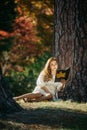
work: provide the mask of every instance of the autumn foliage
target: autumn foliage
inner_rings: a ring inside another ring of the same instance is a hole
[[[14,46],[12,48],[10,53],[13,58],[11,59],[17,60],[15,59],[19,60],[18,59],[24,60],[23,59],[25,60],[32,56],[36,56],[38,52],[37,53],[37,49],[36,45],[38,44],[36,44],[38,41],[39,40],[36,35],[36,29],[35,29],[36,27],[33,20],[31,20],[33,19],[26,16],[21,16],[23,17],[16,18],[14,26],[14,38],[15,36]]]
[[[36,27],[35,23],[33,19],[26,16],[23,16],[16,18],[15,22],[13,26],[14,29],[12,33],[7,32],[2,30],[0,32],[0,39],[2,40],[4,39],[13,37],[12,43],[13,43],[12,47],[9,53],[9,57],[11,62],[23,62],[28,61],[28,59],[32,56],[37,56],[39,54],[38,47],[37,42],[38,44],[39,39],[36,35],[37,31],[36,33]],[[6,42],[5,44],[7,44]]]
[[[53,15],[53,2],[51,1],[44,1],[38,0],[37,2],[34,0],[29,0],[31,1],[25,0],[27,1],[17,0],[11,1],[11,3],[7,0],[2,4],[1,5],[2,9],[4,8],[4,12],[2,11],[1,14],[3,14],[2,18],[4,18],[3,16],[7,15],[9,19],[7,19],[8,21],[4,20],[1,22],[3,24],[0,24],[1,26],[0,37],[1,43],[1,47],[3,43],[5,47],[6,44],[6,47],[4,48],[8,48],[11,43],[11,45],[9,49],[7,49],[9,57],[10,62],[13,63],[13,62],[16,64],[20,63],[25,63],[29,62],[32,57],[34,58],[42,54],[46,51],[50,51],[50,50],[52,43],[53,37],[52,39],[53,25],[53,19],[52,21]],[[9,6],[11,5],[12,6],[11,9]],[[3,46],[2,51],[2,52],[4,51]],[[6,23],[8,23],[8,26],[5,25],[7,25]],[[10,39],[10,43],[9,41],[8,39]],[[10,11],[8,10],[13,9]],[[5,2],[8,1],[7,3]],[[14,18],[13,15],[13,14],[14,14]],[[4,28],[7,27],[6,29]],[[8,6],[9,8],[7,8]],[[11,13],[13,12],[15,13]],[[10,23],[9,21],[10,20]]]
[[[15,36],[13,35],[15,34],[2,30],[0,30],[0,40],[3,39],[11,37]]]

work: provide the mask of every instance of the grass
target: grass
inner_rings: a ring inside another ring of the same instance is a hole
[[[16,113],[8,115],[2,119],[0,119],[0,130],[86,130],[87,128],[87,103],[78,103],[67,101],[60,101],[52,102],[44,101],[46,102],[42,102],[24,103],[22,100],[18,102],[24,109],[23,111]]]

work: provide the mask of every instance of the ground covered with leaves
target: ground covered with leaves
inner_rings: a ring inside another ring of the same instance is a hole
[[[17,112],[12,114],[4,115],[0,117],[0,130],[87,130],[87,103],[78,103],[67,101],[60,101],[52,102],[44,101],[46,102],[42,102],[24,103],[22,100],[18,102],[24,110],[20,111],[22,112]]]

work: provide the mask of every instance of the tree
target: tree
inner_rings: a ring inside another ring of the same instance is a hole
[[[6,113],[11,113],[23,110],[12,98],[12,96],[10,92],[8,90],[10,89],[8,89],[6,84],[4,82],[4,77],[2,72],[1,63],[3,60],[2,55],[1,55],[5,50],[8,51],[11,46],[11,44],[13,41],[13,32],[12,34],[13,28],[13,24],[16,14],[16,13],[15,9],[16,5],[14,1],[15,0],[3,0],[3,2],[0,2],[0,100],[1,98],[0,103],[0,116]]]
[[[55,13],[54,28],[54,38],[53,51],[53,55],[58,58],[59,67],[63,69],[69,66],[71,67],[71,71],[69,80],[63,94],[63,98],[66,99],[73,99],[73,100],[81,102],[82,101],[86,102],[87,100],[87,60],[87,1],[85,0],[84,1],[80,0],[55,0],[54,12]]]
[[[4,50],[5,51],[8,51],[9,59],[9,61],[13,64],[23,64],[21,65],[29,64],[32,58],[36,59],[35,58],[40,55],[47,51],[50,52],[51,50],[51,44],[53,39],[50,37],[54,36],[52,35],[53,31],[53,1],[51,1],[37,0],[37,2],[34,0],[25,0],[27,1],[21,0],[4,0],[3,3],[0,4],[1,11],[0,13],[1,20],[0,23],[0,43],[1,41],[0,48],[2,54]],[[4,8],[4,11],[2,11],[3,10]],[[7,17],[4,17],[5,16]]]
[[[0,2],[0,63],[4,61],[3,57],[2,59],[3,54],[1,54],[5,51],[6,51],[8,52],[11,48],[14,41],[13,26],[14,21],[17,14],[16,7],[17,6],[15,2],[15,0],[3,0],[3,2]]]
[[[1,66],[0,69],[0,100],[1,98],[0,103],[0,117],[1,115],[7,113],[5,114],[9,113],[16,112],[23,110],[15,101],[15,100],[12,99],[11,93],[9,93],[9,91],[6,85],[5,83],[4,85],[4,77],[3,76]]]
[[[32,18],[35,23],[37,27],[36,29],[37,31],[37,35],[39,39],[38,45],[39,43],[39,48],[42,48],[38,50],[40,51],[38,52],[46,51],[44,50],[50,51],[52,46],[51,45],[53,38],[50,37],[53,37],[53,15],[54,17],[53,13],[53,9],[54,1],[52,0],[51,1],[49,0],[46,1],[42,0],[25,0],[27,1],[21,0],[16,0],[18,5],[18,11],[19,11],[21,16],[22,16],[26,14],[30,17],[32,17]]]
[[[38,37],[36,35],[36,25],[34,23],[33,19],[26,15],[24,16],[20,16],[15,19],[14,28],[15,40],[14,44],[11,49],[9,53],[10,61],[14,63],[14,62],[19,63],[23,63],[27,64],[28,61],[29,63],[29,59],[34,56],[37,56],[39,54],[38,47],[36,43],[38,42]]]
[[[16,10],[15,9],[17,5],[16,6],[15,0],[3,0],[3,2],[0,2],[0,30],[9,31],[7,32],[12,32],[13,27],[12,29],[12,23],[13,23],[15,18],[17,14]]]

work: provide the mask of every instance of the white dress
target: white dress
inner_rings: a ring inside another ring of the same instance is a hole
[[[55,74],[52,79],[53,80],[47,81],[49,82],[44,82],[43,78],[44,80],[44,74],[42,73],[41,72],[38,78],[36,83],[37,85],[34,90],[33,93],[42,93],[40,94],[45,95],[48,93],[46,92],[41,88],[45,86],[53,96],[53,99],[57,98],[58,100],[58,96],[57,93],[58,95],[58,90],[61,88],[62,84],[61,82],[55,82]]]

